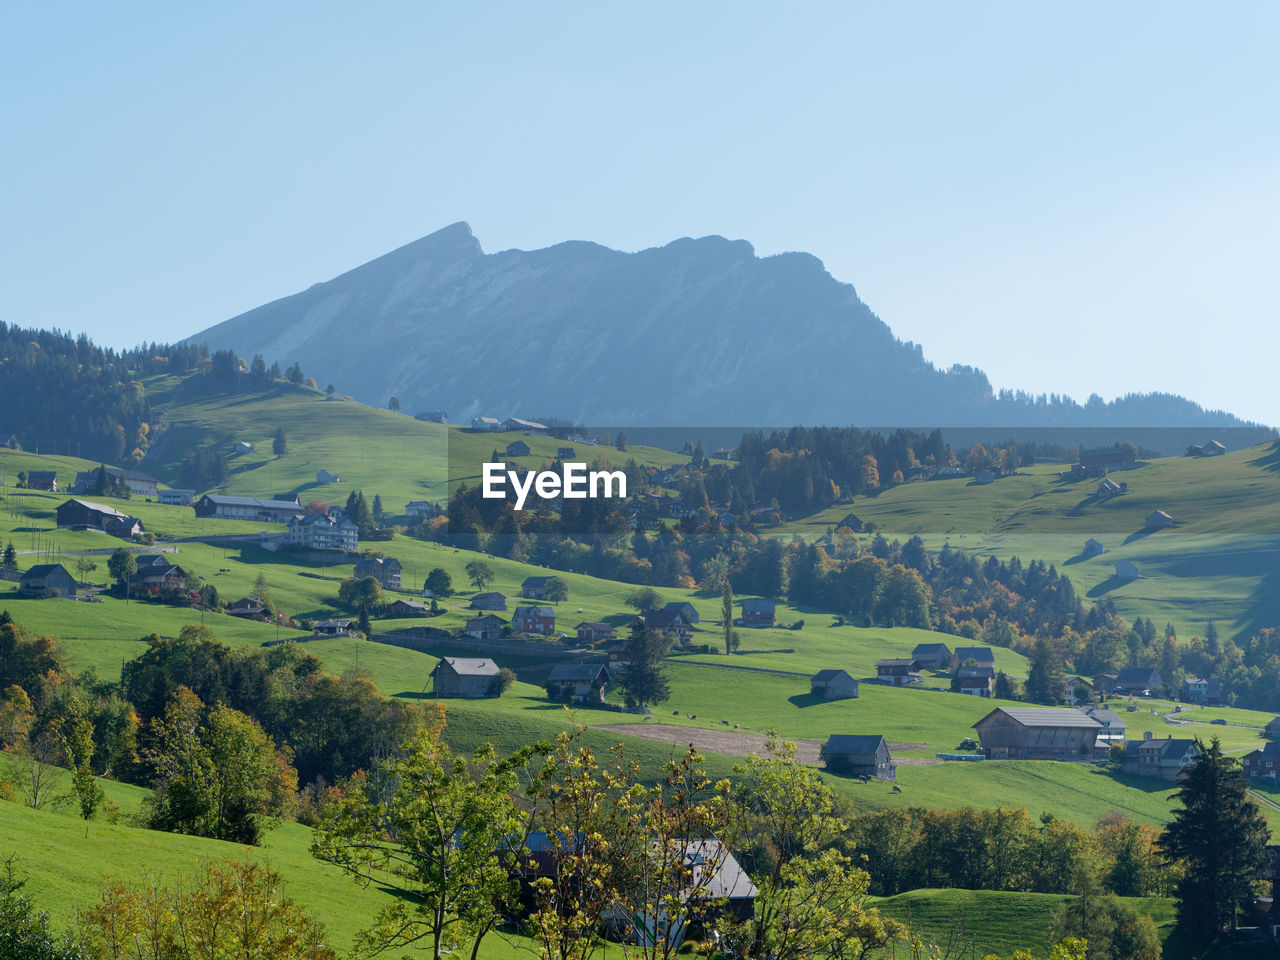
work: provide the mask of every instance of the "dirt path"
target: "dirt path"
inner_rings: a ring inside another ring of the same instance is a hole
[[[681,746],[692,745],[699,749],[731,756],[746,756],[753,752],[764,754],[767,748],[768,736],[731,730],[720,730],[656,723],[620,723],[600,725],[595,728]],[[797,758],[804,764],[821,765],[821,740],[796,740]],[[928,744],[889,742],[890,752],[927,749]],[[902,765],[934,765],[942,762],[931,758],[895,758],[895,762]]]

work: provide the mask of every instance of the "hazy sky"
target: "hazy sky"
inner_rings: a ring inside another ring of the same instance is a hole
[[[244,3],[122,3],[7,3],[0,13],[0,320],[81,332],[112,345],[175,339],[336,274],[456,220],[467,220],[487,251],[585,238],[629,251],[706,233],[751,240],[759,254],[806,249],[857,292],[902,338],[918,341],[935,364],[976,364],[999,386],[1085,396],[1163,389],[1270,424],[1280,423],[1275,294],[1280,257],[1280,4],[708,4]]]

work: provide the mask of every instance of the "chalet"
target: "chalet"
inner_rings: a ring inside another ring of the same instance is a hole
[[[1276,717],[1269,721],[1263,728],[1263,736],[1269,739],[1273,739],[1280,740],[1280,717]]]
[[[911,656],[920,663],[922,668],[941,670],[949,668],[953,658],[953,651],[944,643],[920,643],[913,650]]]
[[[1110,694],[1115,692],[1115,686],[1117,679],[1117,674],[1104,673],[1093,677],[1093,685],[1095,690],[1101,694]]]
[[[1140,572],[1137,566],[1133,562],[1126,560],[1117,561],[1114,567],[1114,575],[1116,579],[1122,582],[1130,582],[1140,578]]]
[[[1280,742],[1272,741],[1267,743],[1261,748],[1252,751],[1241,758],[1242,772],[1246,777],[1253,778],[1261,776],[1271,778],[1274,782],[1280,769]]]
[[[497,432],[502,430],[502,424],[498,419],[487,417],[474,417],[471,422],[471,429],[480,432]]]
[[[256,599],[245,597],[227,605],[226,612],[230,615],[247,619],[255,619],[267,614],[267,608]]]
[[[1105,498],[1109,498],[1120,494],[1122,491],[1120,485],[1108,478],[1104,478],[1099,484],[1096,491],[1098,497]]]
[[[1203,444],[1198,443],[1189,445],[1186,451],[1185,455],[1189,457],[1202,457],[1204,454]]]
[[[601,641],[613,640],[616,636],[615,628],[610,624],[603,622],[584,621],[576,626],[576,632],[577,638],[584,643],[593,643]]]
[[[401,590],[402,566],[397,559],[389,557],[379,557],[368,555],[356,562],[353,575],[357,578],[373,577],[386,590]]]
[[[23,595],[43,598],[62,597],[75,597],[77,593],[77,580],[60,564],[41,564],[33,566],[22,573],[19,582],[19,592]]]
[[[143,532],[143,524],[136,518],[122,515],[118,517],[110,517],[105,520],[102,530],[107,534],[121,539],[130,540],[140,536]]]
[[[521,587],[521,597],[528,599],[540,600],[544,598],[550,582],[553,578],[549,576],[531,576],[525,578]]]
[[[689,632],[689,626],[680,610],[665,609],[644,611],[637,618],[647,626],[659,630],[682,641],[688,638]]]
[[[493,660],[481,658],[444,657],[439,660],[430,675],[433,681],[433,692],[435,697],[486,698],[500,695],[499,677],[500,669]]]
[[[501,430],[505,432],[528,432],[545,433],[548,429],[544,424],[537,422],[514,417],[510,417],[501,422]]]
[[[825,700],[835,700],[853,698],[857,698],[859,694],[859,682],[843,669],[825,669],[820,671],[811,678],[811,694]]]
[[[550,606],[524,605],[515,607],[512,622],[512,628],[514,632],[548,635],[555,631],[555,610]]]
[[[430,607],[421,603],[404,599],[398,599],[387,607],[387,616],[394,618],[416,617],[427,616],[431,613]]]
[[[288,523],[291,519],[303,512],[297,500],[267,500],[245,497],[215,494],[205,494],[194,505],[196,516],[201,517],[239,519],[262,522]]]
[[[465,623],[463,631],[464,635],[479,640],[488,640],[500,638],[503,630],[507,625],[505,621],[490,612],[468,618]]]
[[[500,610],[505,611],[507,607],[505,594],[497,592],[486,592],[476,594],[471,600],[469,605],[471,609],[488,610]]]
[[[832,734],[822,748],[822,755],[826,768],[834,772],[852,776],[862,776],[882,780],[896,780],[896,766],[892,761],[888,746],[882,735],[852,735]]]
[[[315,478],[316,483],[336,483],[340,482],[340,477],[332,473],[326,469],[321,469],[316,473]]]
[[[56,471],[29,471],[27,475],[27,489],[54,492],[58,492]]]
[[[1111,469],[1122,469],[1133,466],[1135,459],[1134,447],[1126,446],[1118,448],[1080,451],[1078,464],[1076,469],[1088,475],[1100,475]]]
[[[1116,711],[1106,708],[1092,706],[1081,711],[1086,715],[1097,721],[1102,726],[1097,735],[1098,740],[1107,744],[1116,743],[1123,745],[1126,735],[1127,725]]]
[[[250,453],[255,450],[255,446],[253,443],[245,441],[237,441],[233,448],[233,453],[241,455]]]
[[[1105,552],[1105,548],[1101,542],[1094,538],[1086,539],[1082,552],[1082,556],[1089,558],[1100,555]]]
[[[415,414],[415,419],[420,421],[443,424],[449,424],[449,419],[446,411],[428,411],[421,413]]]
[[[1162,510],[1157,510],[1146,517],[1145,526],[1148,529],[1163,529],[1173,527],[1175,522],[1171,515]]]
[[[853,513],[849,513],[837,524],[837,528],[844,527],[853,532],[862,532],[864,528],[864,522]]]
[[[1158,691],[1163,685],[1159,672],[1153,668],[1140,667],[1124,668],[1118,673],[1114,688],[1115,693],[1123,695],[1149,695],[1154,690]]]
[[[1128,772],[1135,772],[1141,775],[1157,777],[1171,781],[1176,781],[1184,769],[1200,755],[1194,739],[1173,739],[1171,736],[1163,740],[1155,739],[1146,739],[1138,745],[1136,761],[1131,760],[1126,763]]]
[[[1069,708],[1024,708],[998,707],[973,725],[978,734],[983,753],[989,759],[1041,759],[1085,762],[1092,760],[1101,723],[1078,710]]]
[[[509,457],[526,457],[531,455],[531,449],[524,440],[516,440],[509,443],[505,450],[505,455]]]
[[[346,636],[351,635],[351,625],[353,621],[344,617],[343,619],[329,619],[313,622],[313,630],[318,633],[337,636]]]
[[[1209,440],[1202,445],[1203,456],[1216,456],[1225,454],[1227,449],[1223,444],[1216,440]]]
[[[171,488],[158,491],[158,502],[167,505],[189,506],[193,505],[195,497],[195,491],[190,489]]]
[[[1219,705],[1221,701],[1221,681],[1216,678],[1188,678],[1183,681],[1182,690],[1182,699],[1186,702],[1204,705]]]
[[[606,686],[610,679],[609,673],[604,665],[597,663],[582,663],[578,664],[560,663],[552,668],[544,685],[550,699],[583,703],[592,702],[597,703],[603,701]]]
[[[876,662],[877,678],[879,682],[897,686],[902,686],[920,682],[921,678],[919,671],[920,663],[916,659],[888,658]]]
[[[301,515],[296,515],[290,519],[286,540],[289,544],[314,550],[330,550],[355,551],[358,547],[359,530],[357,525],[347,518],[338,519],[323,513],[309,513]]]
[[[169,561],[162,554],[137,557],[137,570],[129,579],[129,591],[134,594],[148,594],[157,595],[167,590],[179,590],[184,588],[187,578],[186,572],[179,566]]]
[[[681,616],[686,624],[692,626],[698,624],[700,620],[698,612],[690,602],[686,601],[670,601],[662,609],[666,611],[678,612]]]
[[[772,599],[756,598],[748,598],[741,601],[742,610],[741,625],[745,627],[770,627],[774,625],[776,613],[775,603]]]
[[[995,664],[994,653],[990,647],[957,647],[951,658],[951,669],[953,673],[970,661],[974,661],[970,666],[989,666],[994,668]]]
[[[428,518],[443,514],[439,505],[429,501],[410,501],[406,504],[405,513],[408,517]]]
[[[123,482],[131,494],[147,497],[157,497],[159,480],[142,472],[110,467],[105,468],[108,477]],[[72,492],[83,493],[95,492],[98,479],[99,469],[77,472]]]
[[[983,697],[991,697],[993,692],[995,672],[993,668],[989,666],[966,667],[962,666],[956,671],[957,691],[962,694]]]

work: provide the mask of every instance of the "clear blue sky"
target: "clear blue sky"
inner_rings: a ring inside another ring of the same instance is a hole
[[[931,361],[980,365],[998,387],[1110,397],[1130,391],[1167,390],[1271,424],[1280,423],[1275,280],[1280,252],[1280,4],[1082,4],[469,4],[422,2],[122,3],[8,3],[0,13],[0,320],[79,331],[111,345],[175,339],[331,276],[456,220],[468,220],[487,251],[585,238],[628,250],[710,233],[751,240],[759,254],[801,249],[817,255],[903,338],[920,342]]]

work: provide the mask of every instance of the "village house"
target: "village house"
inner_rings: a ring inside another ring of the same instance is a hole
[[[1126,771],[1146,776],[1158,777],[1170,781],[1176,781],[1183,770],[1200,755],[1194,739],[1174,739],[1170,736],[1163,740],[1151,738],[1147,733],[1143,742],[1139,744],[1136,753],[1136,761],[1128,758],[1123,766]],[[1131,755],[1135,752],[1131,750],[1127,752]]]
[[[164,505],[193,506],[196,491],[182,488],[169,488],[158,491],[158,502]]]
[[[1275,781],[1280,770],[1280,742],[1272,741],[1267,743],[1262,747],[1244,755],[1241,759],[1243,775],[1249,778],[1267,777]]]
[[[747,598],[741,601],[742,613],[739,625],[746,627],[770,627],[774,625],[776,612],[775,602],[771,599],[761,598]]]
[[[129,591],[135,595],[144,593],[157,595],[167,590],[176,590],[184,588],[187,578],[186,572],[163,555],[141,555],[136,558],[136,571],[129,579]]]
[[[916,659],[896,658],[887,658],[876,661],[877,678],[879,682],[897,686],[902,686],[921,682],[920,663]]]
[[[255,450],[255,446],[253,443],[246,441],[239,441],[234,444],[233,453],[240,455],[248,454]]]
[[[71,598],[77,595],[77,580],[60,564],[38,564],[22,573],[19,580],[19,593],[23,595],[43,598],[62,597]]]
[[[1183,681],[1182,690],[1182,700],[1186,702],[1202,705],[1219,705],[1221,701],[1221,681],[1216,678],[1188,678]]]
[[[995,664],[994,653],[990,647],[957,647],[951,658],[951,672],[955,673],[960,667],[967,664],[971,666],[989,666],[994,668]],[[973,661],[970,665],[969,661]]]
[[[665,608],[660,610],[643,611],[637,618],[647,626],[660,631],[682,642],[689,637],[689,625],[680,611]]]
[[[357,551],[359,530],[357,525],[345,517],[339,520],[324,513],[308,513],[290,518],[286,540],[287,544],[314,550],[330,550]]]
[[[578,639],[585,643],[593,643],[615,639],[616,632],[613,626],[605,622],[583,621],[576,626],[576,634]]]
[[[443,424],[449,424],[449,419],[446,411],[433,410],[415,414],[415,419],[420,421]]]
[[[811,678],[811,694],[825,700],[835,700],[853,698],[857,698],[859,694],[859,682],[843,669],[825,669],[820,671]]]
[[[1122,469],[1130,467],[1135,463],[1135,455],[1133,447],[1123,447],[1119,448],[1080,451],[1077,464],[1075,470],[1091,476],[1101,475],[1112,469]]]
[[[989,759],[1040,759],[1085,762],[1093,759],[1101,723],[1076,709],[1033,707],[1021,708],[999,707],[972,725],[978,734],[983,754]]]
[[[481,658],[443,657],[437,663],[430,675],[433,681],[433,693],[436,698],[488,698],[500,695],[499,679],[500,669],[493,660]]]
[[[1107,695],[1115,692],[1115,685],[1117,678],[1116,674],[1103,673],[1093,677],[1093,684],[1096,691],[1100,694]]]
[[[474,595],[469,604],[471,609],[488,610],[500,610],[505,611],[507,607],[505,594],[497,592],[485,592]]]
[[[521,597],[528,599],[540,600],[544,598],[550,582],[553,578],[549,576],[531,576],[525,578],[521,587]]]
[[[265,606],[256,599],[245,597],[227,605],[226,611],[229,615],[247,619],[255,619],[266,615],[268,611]]]
[[[886,780],[896,780],[896,766],[893,762],[887,743],[882,735],[858,735],[832,734],[822,748],[822,757],[828,770],[840,774]]]
[[[913,648],[911,656],[920,663],[922,668],[941,670],[949,668],[953,658],[953,652],[945,643],[922,643]]]
[[[685,624],[690,626],[697,625],[700,621],[700,616],[693,604],[687,601],[669,601],[662,609],[666,611],[676,612],[680,614]]]
[[[844,527],[848,529],[852,532],[863,532],[864,526],[863,521],[853,513],[848,513],[837,525],[837,527]]]
[[[430,615],[431,611],[428,606],[418,602],[404,599],[398,599],[387,607],[387,616],[393,618],[420,617]]]
[[[531,453],[531,449],[525,441],[521,440],[516,440],[509,443],[505,450],[505,455],[509,457],[528,457]]]
[[[1096,491],[1097,495],[1101,498],[1109,498],[1120,494],[1122,491],[1120,485],[1108,478],[1104,478],[1099,484]]]
[[[268,500],[246,497],[215,494],[205,494],[194,505],[196,516],[201,517],[251,520],[249,521],[287,523],[302,511],[296,497],[291,500],[272,499]]]
[[[555,612],[552,607],[537,605],[522,605],[515,608],[512,621],[513,632],[522,633],[548,635],[555,631]]]
[[[956,671],[957,690],[962,694],[983,697],[991,697],[993,692],[995,672],[991,666],[962,667]]]
[[[1175,522],[1171,515],[1162,510],[1157,510],[1146,517],[1145,524],[1146,528],[1155,530],[1169,528],[1174,526]]]
[[[131,494],[146,497],[157,497],[159,480],[142,472],[111,467],[106,467],[106,473],[110,478],[123,482]],[[97,484],[99,469],[92,470],[78,472],[73,487],[73,492],[82,493],[91,493]]]
[[[1122,669],[1118,674],[1113,688],[1115,693],[1122,695],[1149,695],[1154,691],[1158,691],[1164,686],[1158,670],[1148,667],[1132,667]]]
[[[1268,739],[1275,739],[1280,740],[1280,717],[1275,717],[1266,724],[1263,729],[1263,736]]]
[[[108,506],[72,498],[56,508],[56,525],[60,528],[74,528],[97,529],[109,535],[129,540],[143,532],[143,527],[140,521]]]
[[[55,471],[28,471],[27,476],[27,489],[41,491],[58,492],[57,480]]]
[[[389,557],[379,557],[368,555],[356,562],[354,569],[354,577],[359,578],[372,577],[379,582],[384,590],[401,590],[402,566],[397,559]]]
[[[316,473],[315,478],[316,483],[322,483],[324,484],[340,482],[340,477],[332,473],[326,469],[321,469]]]
[[[1140,578],[1140,572],[1137,566],[1133,562],[1126,560],[1117,561],[1114,567],[1114,575],[1116,579],[1126,583]]]
[[[527,432],[546,433],[548,428],[544,424],[537,422],[514,417],[510,417],[500,423],[502,432]]]
[[[437,504],[429,501],[410,501],[406,503],[405,511],[405,515],[409,517],[422,519],[441,515],[443,511]]]
[[[1085,558],[1090,558],[1101,554],[1105,552],[1105,548],[1101,542],[1094,538],[1086,539],[1082,553]]]
[[[479,416],[472,419],[471,424],[471,430],[479,432],[498,432],[502,430],[502,423],[495,418]]]
[[[606,686],[610,679],[609,673],[604,665],[595,663],[561,663],[553,666],[544,685],[550,699],[558,701],[568,701],[582,703],[598,703],[603,701]]]
[[[348,618],[334,618],[314,622],[312,628],[314,632],[334,636],[352,636],[352,620]]]
[[[1116,711],[1106,708],[1091,706],[1086,708],[1082,712],[1099,723],[1101,727],[1097,734],[1097,740],[1108,745],[1115,743],[1123,745],[1126,737],[1127,725]]]
[[[507,626],[505,621],[490,612],[468,618],[465,623],[463,632],[465,636],[479,640],[489,640],[501,638],[503,629]]]

